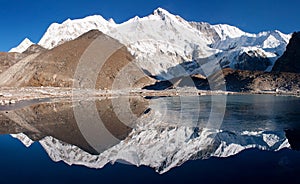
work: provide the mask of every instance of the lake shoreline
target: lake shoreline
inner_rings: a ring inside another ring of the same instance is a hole
[[[99,98],[104,97],[104,98],[126,96],[156,97],[161,97],[184,96],[193,96],[216,95],[265,95],[288,96],[300,96],[300,91],[251,91],[243,92],[221,91],[200,90],[189,88],[170,89],[164,90],[147,90],[141,89],[119,90],[104,90],[82,89],[67,88],[55,87],[24,87],[18,88],[2,87],[0,90],[0,105],[7,105],[15,103],[19,101],[38,99],[51,98],[60,98],[79,99],[89,97]]]

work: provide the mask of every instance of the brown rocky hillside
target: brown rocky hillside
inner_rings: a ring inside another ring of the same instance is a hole
[[[8,65],[1,61],[1,67],[7,69],[0,74],[0,86],[12,87],[25,86],[32,86],[37,87],[41,86],[62,87],[72,87],[74,83],[79,85],[76,87],[93,88],[93,82],[87,83],[83,80],[94,80],[97,89],[111,89],[112,85],[120,71],[124,68],[130,66],[126,76],[118,77],[122,79],[121,83],[129,83],[123,86],[138,87],[142,85],[151,83],[151,79],[148,77],[137,67],[133,63],[134,59],[124,46],[114,39],[96,30],[92,30],[76,39],[65,43],[57,47],[50,50],[46,50],[37,46],[32,46],[22,54],[12,53],[4,54],[4,57],[10,57],[14,59],[9,59]],[[85,58],[79,67],[80,60],[82,60],[82,55],[88,50],[89,54]],[[78,78],[74,77],[76,70],[81,73]],[[101,57],[105,57],[102,60],[105,61],[101,67]],[[19,59],[18,62],[13,58],[12,54]],[[112,53],[106,53],[111,50],[115,51]],[[132,76],[139,76],[139,78],[132,78]]]

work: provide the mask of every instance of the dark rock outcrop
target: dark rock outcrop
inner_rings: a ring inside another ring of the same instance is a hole
[[[300,90],[300,75],[296,73],[280,72],[282,73],[274,72],[251,71],[243,70],[235,70],[227,68],[217,72],[206,78],[193,76],[187,77],[182,77],[176,78],[166,81],[159,81],[153,85],[147,86],[143,89],[159,90],[170,89],[180,87],[195,87],[201,90],[225,90],[222,86],[226,85],[226,91],[240,92],[261,91],[287,91],[296,92]]]
[[[237,61],[238,61],[234,66],[235,69],[242,70],[260,71],[264,71],[272,64],[270,60],[266,57],[264,57],[256,53],[256,51],[248,51],[250,52],[245,52],[238,56]]]
[[[300,130],[298,129],[289,129],[285,130],[285,133],[289,143],[290,144],[292,149],[296,150],[300,150]]]
[[[277,72],[285,72],[300,73],[300,32],[294,32],[292,36],[288,45],[287,46],[286,50],[282,56],[277,60],[272,70],[272,71]]]

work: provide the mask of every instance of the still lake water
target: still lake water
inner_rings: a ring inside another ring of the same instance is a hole
[[[0,145],[1,183],[80,183],[93,182],[110,183],[114,182],[149,183],[189,182],[202,183],[242,183],[288,182],[297,183],[300,163],[300,98],[268,95],[236,95],[228,96],[174,97],[150,98],[132,97],[128,98],[88,100],[67,100],[47,99],[31,102],[24,102],[8,107],[0,107],[1,128]],[[23,142],[30,147],[25,147]],[[8,134],[13,134],[15,138]]]

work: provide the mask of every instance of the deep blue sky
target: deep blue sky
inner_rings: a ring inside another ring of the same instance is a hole
[[[300,0],[287,0],[283,1],[275,0],[207,0],[204,1],[200,0],[63,0],[59,1],[53,0],[0,0],[0,17],[1,21],[0,38],[0,51],[7,51],[11,48],[19,44],[26,36],[34,42],[38,42],[50,24],[56,21],[60,23],[68,18],[81,18],[90,15],[99,14],[107,19],[111,17],[118,23],[122,22],[136,15],[141,16],[145,16],[152,13],[157,7],[161,7],[188,20],[199,21],[205,21],[212,24],[221,23],[227,23],[238,27],[245,31],[255,33],[262,31],[277,29],[285,33],[300,31]]]

